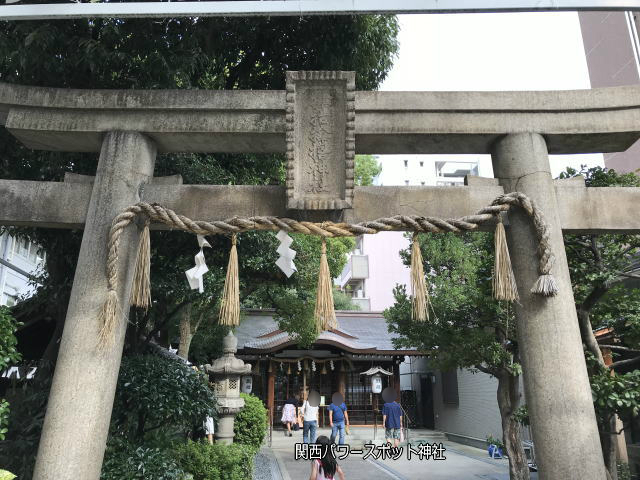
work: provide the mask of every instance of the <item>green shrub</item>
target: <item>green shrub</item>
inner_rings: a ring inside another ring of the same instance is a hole
[[[139,444],[151,436],[164,436],[191,430],[194,426],[200,426],[207,416],[215,416],[215,397],[213,391],[209,388],[206,376],[193,370],[181,361],[157,355],[136,355],[123,358],[118,381],[112,416],[112,433]]]
[[[19,361],[21,357],[17,349],[17,341],[15,334],[18,324],[13,318],[8,308],[4,306],[0,306],[0,371],[13,364]],[[7,432],[7,428],[9,421],[9,405],[7,401],[0,398],[0,440],[4,440]]]
[[[268,425],[268,420],[267,411],[262,401],[254,395],[240,393],[245,402],[245,407],[235,416],[234,431],[234,442],[250,446],[255,452],[260,448],[264,440]]]
[[[617,468],[618,480],[631,480],[631,476],[630,467],[628,463],[626,463],[618,461],[617,464]],[[0,479],[1,480],[1,476]]]
[[[188,441],[188,443],[175,446],[174,456],[179,466],[186,472],[192,474],[194,480],[247,480],[252,479],[254,450],[249,446],[237,443],[226,445],[217,443],[212,445],[205,442],[198,442]]]
[[[9,472],[5,470],[0,470],[0,480],[12,480],[17,477],[16,476]]]
[[[100,480],[186,480],[192,478],[179,468],[174,459],[161,450],[142,446],[136,447],[124,442],[119,442],[114,445],[110,445],[106,453]]]

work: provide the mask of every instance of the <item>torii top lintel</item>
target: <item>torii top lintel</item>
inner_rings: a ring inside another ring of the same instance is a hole
[[[640,85],[586,90],[501,92],[354,92],[355,153],[390,154],[421,154],[448,153],[467,154],[488,153],[495,139],[508,133],[535,132],[544,135],[551,154],[613,152],[626,150],[640,135]],[[154,140],[160,152],[218,152],[273,153],[286,151],[286,112],[288,103],[286,91],[144,90],[87,90],[32,87],[0,83],[0,122],[28,147],[43,150],[99,152],[104,132],[112,130],[127,130],[143,132]],[[299,81],[290,78],[289,85]]]
[[[152,139],[159,152],[287,152],[287,187],[146,185],[145,201],[156,201],[192,217],[211,219],[210,202],[226,202],[234,214],[290,215],[291,210],[349,210],[350,221],[365,220],[391,214],[414,214],[429,204],[433,215],[457,217],[472,211],[503,191],[494,181],[470,184],[468,188],[447,190],[448,201],[426,201],[430,198],[441,199],[444,191],[430,188],[353,187],[353,158],[356,153],[391,154],[448,153],[491,153],[493,142],[510,133],[531,132],[543,135],[550,153],[623,152],[640,137],[640,86],[568,91],[509,92],[355,92],[353,72],[288,72],[286,91],[137,90],[80,90],[31,87],[0,83],[0,123],[29,148],[48,150],[98,152],[108,131],[137,131]],[[90,185],[50,182],[20,182],[0,180],[0,189],[8,195],[0,223],[68,227],[83,225]],[[639,231],[640,227],[628,214],[637,207],[637,189],[562,189],[561,216],[564,231]],[[78,205],[77,211],[66,208],[62,217],[51,205]],[[614,214],[606,206],[614,194],[619,207]],[[576,209],[589,205],[590,216],[575,216]],[[24,205],[31,205],[34,211],[25,216]],[[35,202],[33,188],[40,193]]]

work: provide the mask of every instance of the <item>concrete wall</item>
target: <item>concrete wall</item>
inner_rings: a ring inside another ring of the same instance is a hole
[[[640,84],[640,68],[636,33],[637,29],[637,18],[632,20],[626,12],[579,12],[579,17],[588,69],[592,88]],[[624,152],[604,154],[605,165],[609,168],[624,172],[634,171],[640,167],[640,143],[636,143],[631,148]]]

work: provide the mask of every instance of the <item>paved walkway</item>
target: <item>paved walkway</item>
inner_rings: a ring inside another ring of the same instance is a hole
[[[486,451],[452,442],[442,439],[442,435],[431,435],[426,432],[421,435],[414,434],[413,444],[421,438],[442,442],[445,448],[444,455],[447,460],[420,460],[414,456],[411,460],[407,460],[406,447],[399,459],[374,460],[370,458],[363,461],[363,455],[351,455],[346,459],[339,461],[347,480],[498,480],[508,480],[508,460],[504,459],[495,460],[488,457]],[[308,479],[310,472],[310,462],[306,460],[294,460],[295,444],[301,442],[301,432],[294,432],[294,437],[285,437],[281,431],[274,432],[271,449],[264,449],[264,455],[272,455],[278,468],[272,470],[279,470],[282,480],[293,480]],[[366,442],[362,440],[371,436],[371,431],[352,429],[353,435],[346,437],[355,446]],[[329,436],[329,430],[321,429],[319,434]]]

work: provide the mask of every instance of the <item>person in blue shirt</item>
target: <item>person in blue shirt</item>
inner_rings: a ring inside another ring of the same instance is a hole
[[[339,434],[339,439],[338,443],[342,446],[345,442],[345,427],[349,427],[349,421],[346,404],[345,405],[343,396],[337,391],[332,397],[332,403],[328,406],[329,418],[329,423],[332,429],[331,438],[330,437],[331,443],[335,443],[335,439]]]
[[[385,427],[385,436],[387,443],[393,443],[395,448],[399,445],[400,441],[402,425],[403,413],[400,404],[393,399],[391,402],[387,401],[382,408],[383,419],[383,423]]]

